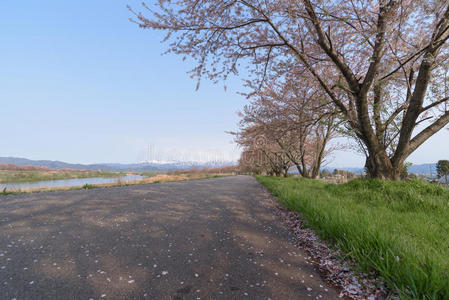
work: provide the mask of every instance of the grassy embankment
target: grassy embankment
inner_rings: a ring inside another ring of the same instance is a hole
[[[48,180],[71,179],[83,178],[98,177],[112,177],[123,176],[125,173],[115,172],[91,171],[78,171],[74,170],[66,171],[55,170],[47,171],[27,171],[5,170],[0,170],[0,183],[7,183],[30,182],[43,181]]]
[[[395,290],[404,298],[419,299],[449,299],[449,189],[419,181],[399,182],[389,182],[378,180],[367,180],[357,179],[341,185],[328,184],[318,180],[309,180],[301,178],[279,178],[259,176],[256,178],[276,195],[281,203],[290,209],[299,211],[310,226],[324,239],[329,240],[364,271],[374,270]]]

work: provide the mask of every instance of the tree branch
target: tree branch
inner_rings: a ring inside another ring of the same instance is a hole
[[[414,151],[428,139],[441,129],[445,127],[449,122],[449,112],[444,113],[439,119],[427,127],[414,137],[410,142],[409,148],[408,149],[407,154],[411,154]]]

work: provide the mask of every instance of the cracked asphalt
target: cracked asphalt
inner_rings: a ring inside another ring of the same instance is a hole
[[[223,299],[338,299],[338,291],[324,282],[307,254],[292,243],[294,237],[274,213],[274,206],[268,192],[253,178],[245,175],[201,180],[85,190],[62,191],[0,196],[0,299]]]

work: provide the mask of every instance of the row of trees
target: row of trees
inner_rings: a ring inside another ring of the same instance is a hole
[[[257,173],[264,173],[287,176],[289,170],[293,165],[301,176],[309,178],[315,178],[319,176],[321,167],[326,158],[334,150],[336,146],[329,146],[329,142],[336,137],[339,124],[337,115],[331,111],[324,95],[320,94],[313,87],[313,83],[307,82],[305,77],[301,85],[292,84],[294,80],[288,80],[282,83],[278,82],[271,82],[259,90],[249,95],[252,100],[250,104],[246,106],[241,114],[240,131],[236,133],[237,141],[244,149],[239,165],[246,171]]]
[[[366,167],[369,176],[394,180],[399,179],[406,158],[433,135],[449,123],[449,106],[448,74],[449,2],[444,0],[275,0],[271,1],[251,0],[160,0],[154,8],[145,6],[147,13],[135,13],[135,20],[141,27],[167,31],[170,52],[193,58],[198,63],[190,74],[198,79],[206,77],[215,81],[226,80],[230,74],[243,74],[253,102],[244,112],[241,138],[244,145],[246,136],[263,131],[270,148],[289,148],[294,145],[295,151],[284,150],[285,155],[289,154],[289,161],[300,169],[305,167],[313,176],[316,165],[309,160],[309,143],[315,144],[313,139],[301,142],[301,127],[284,114],[292,97],[283,95],[300,92],[295,101],[303,104],[306,116],[294,115],[294,119],[303,118],[313,135],[318,135],[317,125],[324,128],[328,118],[334,118],[331,127],[340,126],[366,156]],[[271,113],[272,104],[274,117],[264,118],[264,113]],[[279,139],[294,140],[286,145]],[[273,100],[283,102],[279,105],[268,103]]]

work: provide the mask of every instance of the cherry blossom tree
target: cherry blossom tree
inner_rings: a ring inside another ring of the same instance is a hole
[[[272,82],[256,93],[251,94],[252,101],[250,105],[245,106],[240,124],[243,131],[255,127],[263,129],[264,138],[277,145],[279,149],[297,169],[301,176],[315,179],[319,176],[321,167],[326,158],[336,149],[335,145],[330,147],[329,142],[337,136],[337,130],[339,123],[337,116],[329,107],[326,96],[314,87],[314,82],[308,82],[305,77],[300,86],[291,83],[298,81],[289,80],[282,84]]]
[[[252,125],[243,129],[238,133],[234,133],[237,136],[236,141],[242,146],[244,150],[239,161],[239,165],[242,171],[246,171],[250,173],[260,174],[264,174],[287,177],[289,169],[292,165],[289,159],[282,150],[277,143],[274,142],[266,135],[267,131],[266,127],[258,125]]]
[[[160,0],[154,8],[145,5],[146,13],[135,13],[135,20],[141,27],[167,31],[168,52],[192,58],[198,62],[190,74],[198,79],[206,77],[218,82],[232,74],[244,73],[249,86],[255,88],[263,86],[267,79],[287,73],[292,65],[297,72],[305,72],[319,84],[319,89],[324,92],[332,103],[334,111],[340,113],[347,124],[348,133],[358,141],[366,154],[366,167],[371,177],[398,180],[406,158],[433,135],[449,123],[448,96],[447,86],[449,22],[449,2],[441,0],[297,0],[275,0],[271,1],[249,0],[180,0],[174,1]]]

